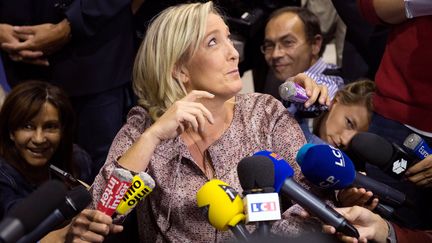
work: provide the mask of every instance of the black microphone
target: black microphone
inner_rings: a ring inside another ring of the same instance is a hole
[[[349,154],[360,160],[369,163],[378,167],[386,173],[396,179],[401,179],[403,176],[405,171],[412,165],[419,161],[417,159],[406,152],[399,146],[395,143],[391,143],[387,140],[375,134],[366,132],[355,134],[350,142],[348,148]]]
[[[262,163],[262,159],[267,159],[263,156],[254,156],[250,157],[246,157],[240,161],[237,167],[237,171],[240,183],[242,187],[244,196],[243,200],[245,204],[246,214],[246,223],[253,222],[257,222],[257,232],[260,237],[265,238],[270,236],[271,221],[280,220],[281,216],[278,193],[274,193],[274,172],[273,165],[268,163]],[[254,173],[259,170],[262,173]]]
[[[63,203],[53,212],[40,224],[30,233],[20,239],[17,243],[33,243],[38,241],[51,231],[55,229],[56,227],[62,225],[66,221],[71,219],[84,209],[91,202],[92,198],[90,194],[83,185],[81,185],[74,188],[68,192]]]
[[[23,236],[34,229],[62,203],[66,194],[66,187],[60,182],[55,180],[51,180],[44,183],[35,191],[11,209],[10,213],[0,222],[0,242],[7,243],[15,243]]]

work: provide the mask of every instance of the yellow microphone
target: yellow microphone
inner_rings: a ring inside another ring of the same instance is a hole
[[[217,229],[223,231],[229,229],[233,232],[237,239],[244,241],[248,241],[250,235],[243,223],[245,219],[243,201],[235,190],[223,181],[215,179],[212,179],[201,187],[197,193],[197,201],[198,207],[202,208],[206,213],[210,224]]]
[[[131,184],[124,196],[119,204],[116,209],[116,213],[122,215],[126,214],[134,208],[138,203],[141,200],[149,194],[150,194],[155,186],[155,182],[148,174],[144,172],[140,172],[140,173],[134,176]]]

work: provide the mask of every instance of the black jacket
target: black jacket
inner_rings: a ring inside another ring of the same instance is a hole
[[[93,94],[105,91],[122,85],[131,81],[131,77],[134,55],[134,34],[130,4],[130,0],[13,0],[0,0],[0,23],[6,23],[14,25],[33,25],[45,23],[57,23],[67,18],[71,25],[72,40],[60,50],[48,57],[50,63],[50,67],[43,67],[14,62],[3,52],[1,53],[4,62],[6,74],[9,84],[13,86],[21,81],[29,79],[40,79],[52,82],[64,88],[70,96],[75,96]]]

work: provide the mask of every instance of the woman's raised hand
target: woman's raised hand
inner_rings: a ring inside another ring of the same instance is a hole
[[[210,99],[214,97],[214,95],[208,92],[204,91],[193,90],[183,98],[175,102],[148,130],[161,141],[173,138],[177,136],[190,127],[196,132],[203,131],[207,120],[212,125],[214,121],[213,116],[205,106],[197,101],[199,99]]]

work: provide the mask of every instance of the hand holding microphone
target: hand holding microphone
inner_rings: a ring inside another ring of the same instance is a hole
[[[116,209],[129,187],[132,181],[132,174],[128,171],[124,169],[120,168],[115,168],[112,173],[107,182],[107,184],[99,201],[97,205],[97,210],[102,212],[109,216],[113,215]]]
[[[112,216],[116,213],[121,214],[125,214],[134,207],[135,207],[139,200],[149,194],[142,191],[149,190],[149,193],[154,187],[154,180],[144,172],[142,172],[134,177],[133,178],[130,172],[121,168],[115,168],[110,177],[102,195],[102,196],[97,205],[97,210],[85,209],[79,215],[73,219],[66,236],[66,242],[74,242],[77,240],[91,242],[102,242],[107,235],[111,233],[118,233],[123,230],[123,226],[115,224],[113,224]],[[129,192],[128,196],[124,195]]]
[[[403,144],[406,148],[414,154],[417,158],[422,160],[409,167],[405,174],[410,181],[414,183],[418,186],[428,187],[432,187],[432,156],[429,156],[432,154],[432,150],[424,140],[418,135],[412,132],[405,140]]]
[[[304,73],[300,73],[293,77],[289,78],[286,82],[279,86],[279,94],[283,100],[289,101],[297,103],[304,103],[305,108],[309,108],[311,105],[315,104],[319,110],[327,110],[327,107],[330,106],[330,99],[328,95],[328,91],[326,85],[318,85],[314,80],[310,78]]]
[[[67,233],[65,242],[69,243],[76,242],[102,242],[107,235],[111,233],[118,233],[123,230],[123,226],[119,225],[113,224],[112,218],[106,214],[98,210],[89,209],[85,209],[73,219],[71,223]]]
[[[216,179],[212,179],[201,187],[197,193],[197,204],[206,214],[211,225],[217,229],[223,231],[230,229],[238,240],[246,242],[250,240],[250,235],[244,225],[245,215],[243,214],[244,208],[242,199],[234,189],[224,182]]]
[[[68,192],[63,203],[47,217],[31,232],[25,236],[20,239],[17,243],[33,243],[39,241],[40,239],[66,222],[67,222],[79,213],[90,203],[92,199],[90,194],[84,186],[80,185],[80,186],[74,188]]]
[[[305,144],[299,151],[297,155],[297,160],[301,168],[303,173],[307,179],[316,185],[322,188],[327,188],[335,190],[347,188],[351,186],[356,187],[364,188],[371,191],[383,202],[392,206],[411,205],[411,201],[407,198],[405,194],[383,183],[377,181],[362,174],[355,171],[352,161],[340,150],[329,145],[319,145]]]
[[[269,151],[260,151],[253,156],[261,155],[267,158],[262,162],[274,165],[275,179],[274,189],[288,196],[313,215],[317,217],[327,224],[331,225],[336,228],[337,231],[353,237],[358,238],[359,235],[357,231],[345,218],[324,202],[298,184],[292,177],[293,177],[294,172],[290,165],[278,155]],[[255,173],[263,173],[258,171]]]
[[[418,135],[414,133],[412,133],[405,139],[403,145],[416,155],[416,157],[420,159],[424,159],[430,155],[432,154],[432,150],[428,145],[424,139]]]
[[[357,240],[349,236],[339,234],[338,239],[343,242],[366,242],[371,241],[379,243],[383,242],[387,242],[387,237],[389,234],[389,227],[386,221],[378,215],[365,208],[357,206],[353,206],[355,207],[337,208],[335,210],[342,214],[342,215],[358,229],[360,236]],[[335,234],[336,232],[333,226],[327,225],[323,225],[323,232],[330,234]]]

